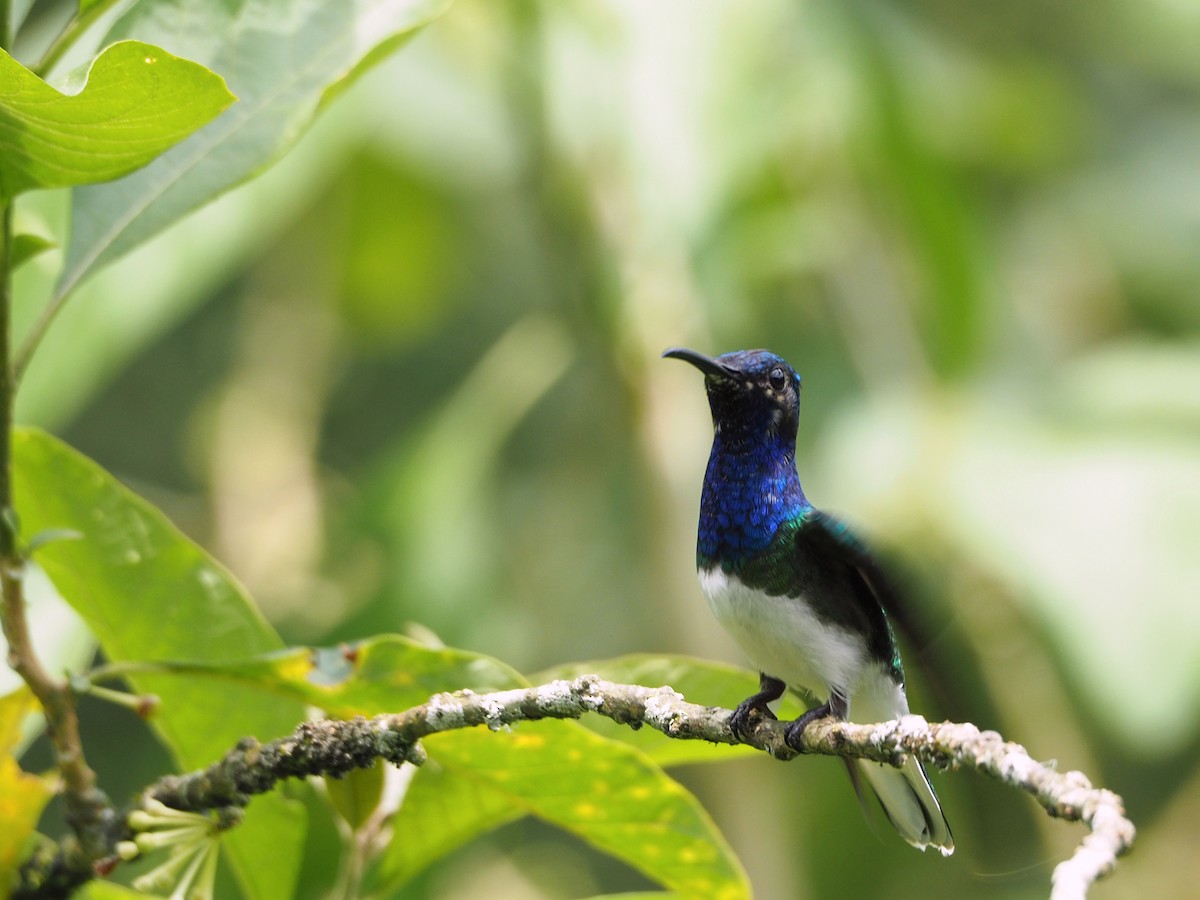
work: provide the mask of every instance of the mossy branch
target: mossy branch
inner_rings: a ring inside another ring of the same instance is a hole
[[[691,704],[670,687],[653,688],[609,682],[592,675],[527,688],[484,694],[467,691],[436,695],[426,703],[400,713],[366,718],[304,722],[289,736],[264,744],[248,737],[219,761],[199,772],[163,778],[143,792],[144,801],[155,800],[177,809],[197,812],[245,805],[252,796],[270,791],[282,778],[342,774],[380,759],[421,764],[425,757],[420,741],[431,734],[482,725],[495,730],[526,720],[579,718],[593,712],[634,728],[648,726],[672,738],[749,745],[783,761],[799,754],[785,743],[781,723],[759,716],[743,742],[733,735],[729,723],[732,710]],[[826,719],[812,724],[804,733],[805,752],[865,759],[898,766],[911,754],[939,768],[970,768],[1032,794],[1051,816],[1086,824],[1090,830],[1072,856],[1055,867],[1051,897],[1055,900],[1083,898],[1091,884],[1114,869],[1118,857],[1129,851],[1136,833],[1117,794],[1092,785],[1080,772],[1059,773],[1051,766],[1034,760],[1023,747],[968,723],[928,723],[917,715],[869,726]],[[39,880],[36,866],[29,866],[21,887],[26,889]]]

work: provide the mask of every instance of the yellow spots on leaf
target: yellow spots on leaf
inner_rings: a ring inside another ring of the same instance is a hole
[[[704,897],[713,900],[747,900],[750,896],[745,883],[721,882],[715,882],[711,879],[706,877],[695,877],[687,880],[683,888],[683,895],[690,897]]]
[[[636,755],[581,730],[574,722],[525,723],[519,731],[495,735],[482,732],[468,739],[462,731],[451,738],[458,751],[445,757],[448,769],[459,768],[489,782],[496,793],[511,797],[514,806],[526,809],[618,856],[679,897],[749,900],[749,886],[743,871],[690,792]],[[497,742],[504,748],[498,760]],[[430,752],[437,750],[430,738]]]
[[[705,843],[692,843],[683,847],[679,853],[679,858],[681,862],[688,864],[704,863],[709,862],[714,858],[715,853],[712,845]]]
[[[304,681],[315,668],[311,656],[307,653],[302,654],[290,654],[275,661],[275,670],[278,677],[286,681]]]

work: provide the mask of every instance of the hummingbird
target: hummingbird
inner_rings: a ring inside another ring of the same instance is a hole
[[[801,378],[784,359],[766,350],[735,351],[712,358],[687,348],[670,348],[662,356],[686,361],[703,373],[715,432],[701,495],[697,550],[698,579],[714,615],[760,673],[759,690],[736,707],[730,723],[735,736],[749,733],[752,713],[775,718],[768,705],[789,690],[820,703],[784,727],[787,745],[801,751],[803,730],[810,722],[828,716],[867,723],[889,721],[909,713],[901,657],[884,608],[898,608],[896,589],[870,552],[841,521],[815,508],[803,493],[795,462]],[[953,837],[921,761],[911,756],[901,769],[865,760],[845,760],[860,801],[863,781],[873,790],[891,824],[908,843],[922,850],[932,845],[948,856],[953,852]]]

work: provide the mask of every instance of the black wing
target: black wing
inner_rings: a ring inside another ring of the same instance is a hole
[[[872,555],[844,524],[832,516],[810,508],[782,526],[766,550],[734,570],[743,583],[773,596],[803,597],[820,618],[853,633],[863,635],[870,655],[890,666],[897,680],[904,680],[896,643],[886,612],[899,608],[900,597],[892,582]]]

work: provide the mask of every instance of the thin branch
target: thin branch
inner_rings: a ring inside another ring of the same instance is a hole
[[[46,718],[47,733],[55,753],[55,761],[62,777],[67,820],[85,842],[89,840],[82,832],[99,824],[106,826],[112,811],[105,796],[95,786],[95,774],[88,765],[83,753],[73,695],[65,679],[56,679],[47,672],[34,652],[30,636],[23,592],[25,567],[18,555],[0,555],[0,590],[3,596],[3,630],[8,646],[7,663],[25,682],[41,705]]]
[[[485,694],[468,691],[435,695],[427,703],[400,713],[347,721],[327,720],[303,723],[289,736],[264,744],[247,738],[221,760],[202,771],[163,778],[142,795],[179,809],[197,812],[245,804],[251,796],[269,791],[283,778],[339,774],[372,764],[375,759],[421,764],[425,757],[419,741],[432,734],[481,725],[495,730],[527,720],[579,718],[593,712],[635,729],[646,725],[674,739],[694,739],[726,744],[745,743],[783,761],[799,755],[785,742],[782,724],[759,716],[743,742],[733,735],[729,723],[732,710],[689,703],[670,687],[651,688],[607,682],[593,675],[528,688]],[[1031,758],[1023,747],[968,723],[928,723],[918,715],[872,726],[825,720],[814,723],[804,732],[805,752],[866,759],[900,767],[911,753],[931,765],[946,768],[969,767],[1032,794],[1051,816],[1086,824],[1091,829],[1071,858],[1057,865],[1053,875],[1052,900],[1083,898],[1091,884],[1114,869],[1118,857],[1129,851],[1136,833],[1117,794],[1093,787],[1080,772],[1061,773]]]
[[[80,738],[73,697],[65,680],[51,676],[41,663],[31,642],[24,590],[25,558],[20,544],[12,490],[12,423],[16,384],[11,359],[13,209],[11,201],[0,206],[0,626],[7,644],[7,664],[23,679],[44,710],[48,734],[62,779],[66,818],[73,835],[62,847],[64,858],[72,865],[92,859],[107,846],[106,832],[116,815],[106,796],[95,787],[95,775],[86,762]],[[10,3],[0,0],[0,47],[8,48],[11,37],[9,30]]]

